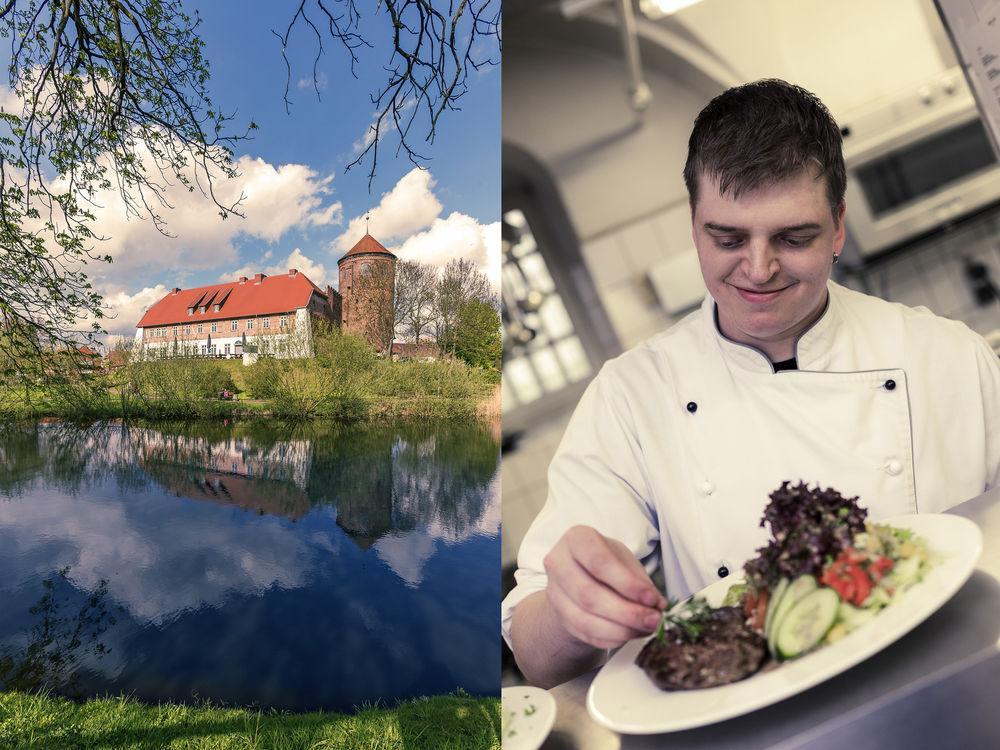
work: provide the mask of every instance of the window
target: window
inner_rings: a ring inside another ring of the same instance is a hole
[[[246,328],[249,330],[254,328],[254,320],[252,319],[248,319],[246,323]]]
[[[203,324],[198,324],[197,329],[197,333],[199,334],[203,333]]]
[[[188,313],[188,315],[193,315],[194,311],[194,307],[189,307],[187,311]]]
[[[191,327],[192,326],[189,325],[185,326],[184,331],[185,335],[190,335],[191,331]]]
[[[173,326],[172,329],[173,336],[175,339],[178,335],[179,331],[179,326]]]
[[[207,306],[201,306],[200,311],[202,313],[206,313],[207,311]]]
[[[211,331],[212,333],[216,333],[217,331],[217,323],[212,323],[211,326]]]
[[[279,327],[283,329],[287,327],[287,315],[282,315],[279,319]]]
[[[267,329],[270,328],[270,319],[266,317],[263,321],[263,328]]]
[[[224,346],[224,352],[227,357],[228,357],[230,353],[230,349],[231,345],[227,342]]]
[[[503,145],[502,244],[502,279],[504,295],[504,355],[502,386],[504,432],[531,429],[550,416],[571,408],[578,400],[589,380],[606,359],[620,352],[620,345],[595,289],[593,279],[585,271],[578,243],[554,182],[541,164],[515,147]]]
[[[221,307],[221,304],[218,303],[214,305],[214,311],[216,312],[220,311]]]
[[[237,331],[238,327],[238,321],[234,320],[231,323],[231,330],[233,331]]]

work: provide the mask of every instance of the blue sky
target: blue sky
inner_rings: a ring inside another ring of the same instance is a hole
[[[371,233],[402,258],[442,265],[453,257],[471,257],[496,281],[499,275],[500,139],[500,71],[497,65],[470,74],[469,92],[458,102],[462,110],[445,114],[433,145],[412,139],[428,160],[422,173],[402,154],[397,158],[391,134],[380,149],[378,169],[369,194],[367,161],[345,172],[375,113],[369,95],[383,83],[389,51],[386,12],[362,19],[362,30],[375,46],[358,50],[357,80],[351,76],[349,56],[329,36],[322,39],[325,52],[318,65],[319,99],[313,87],[312,66],[317,47],[302,23],[290,41],[290,115],[283,101],[286,72],[275,30],[282,34],[294,11],[294,4],[257,1],[203,0],[184,4],[202,15],[201,33],[212,74],[210,89],[215,103],[227,112],[235,111],[234,130],[254,121],[260,128],[235,150],[243,177],[221,190],[246,195],[244,220],[236,217],[223,222],[202,195],[169,194],[174,209],[164,215],[173,238],[159,236],[148,221],[127,220],[115,195],[104,196],[97,225],[109,239],[99,250],[114,255],[112,266],[91,266],[91,274],[116,317],[105,324],[109,332],[130,335],[142,311],[174,286],[191,287],[255,272],[280,273],[295,266],[319,283],[337,287],[336,260],[364,233],[363,215],[371,210]]]

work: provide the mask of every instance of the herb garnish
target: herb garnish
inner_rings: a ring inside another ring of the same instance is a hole
[[[686,602],[678,603],[678,599],[670,599],[666,608],[662,611],[660,622],[655,635],[656,639],[663,642],[669,629],[678,629],[690,640],[696,639],[705,627],[705,619],[711,612],[712,608],[702,596],[694,596]]]

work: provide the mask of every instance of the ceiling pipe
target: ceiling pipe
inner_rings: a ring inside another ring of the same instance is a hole
[[[617,13],[623,48],[629,79],[628,93],[630,106],[639,116],[647,109],[652,100],[652,93],[644,78],[640,56],[636,20],[631,0],[617,0]],[[560,9],[564,17],[571,20],[599,6],[606,5],[615,0],[561,0]]]
[[[647,108],[652,100],[652,93],[648,85],[644,80],[640,56],[636,22],[631,0],[620,0],[618,8],[622,41],[629,75],[630,85],[628,91],[632,108],[636,113],[641,115]]]

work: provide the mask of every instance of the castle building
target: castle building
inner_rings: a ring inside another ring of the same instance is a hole
[[[390,352],[394,330],[393,306],[396,257],[367,232],[338,262],[340,293],[328,286],[323,290],[294,268],[286,274],[269,276],[261,273],[234,281],[184,290],[175,288],[148,309],[137,324],[135,343],[142,351],[153,356],[201,356],[242,357],[245,353],[281,357],[307,357],[313,355],[313,333],[317,321],[326,321],[363,337],[379,351]]]
[[[386,352],[390,350],[393,338],[395,321],[393,306],[395,287],[395,273],[397,258],[367,232],[338,262],[340,293],[342,297],[342,326],[344,330],[362,336],[379,351]]]
[[[296,269],[290,269],[287,274],[269,276],[260,272],[251,278],[241,277],[236,281],[184,290],[175,288],[147,310],[137,325],[135,344],[152,356],[207,356],[240,357],[245,353],[287,357],[311,356],[313,331],[317,319],[339,324],[341,314],[341,296],[331,287],[322,290]]]

